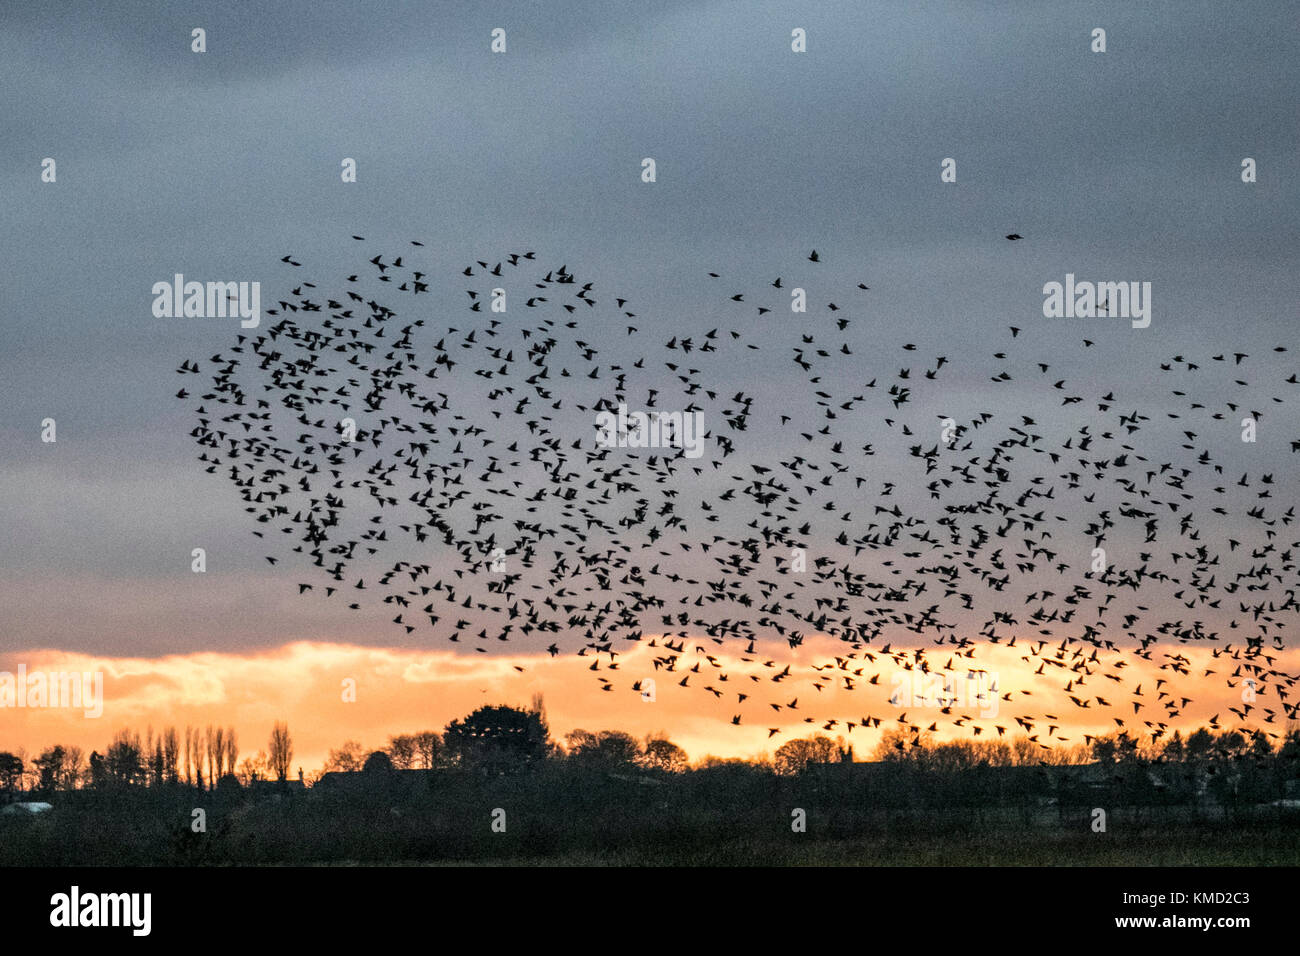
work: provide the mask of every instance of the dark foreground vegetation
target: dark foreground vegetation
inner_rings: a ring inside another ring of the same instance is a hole
[[[862,864],[1165,864],[1294,864],[1300,861],[1300,812],[1283,805],[1182,803],[1116,804],[1110,787],[1087,787],[1089,801],[1054,805],[1044,791],[1009,786],[1003,797],[987,801],[988,775],[965,772],[938,779],[893,767],[882,781],[825,777],[814,771],[787,778],[743,768],[698,769],[656,785],[561,767],[496,779],[441,773],[426,787],[331,792],[303,790],[276,795],[229,791],[202,794],[150,791],[72,794],[48,813],[7,817],[0,821],[0,863],[7,865],[78,865],[411,863]],[[1105,832],[1095,830],[1096,809],[1106,810]],[[203,832],[194,832],[195,808],[204,810]]]
[[[782,865],[1292,865],[1300,863],[1300,732],[1290,728],[1276,745],[1250,732],[1202,730],[1158,743],[1119,736],[1091,740],[1088,749],[1046,751],[1019,741],[933,743],[921,737],[887,733],[869,762],[854,760],[851,749],[822,737],[784,743],[771,762],[704,760],[691,767],[681,750],[662,738],[637,741],[617,731],[570,733],[565,747],[551,743],[540,706],[531,709],[484,708],[436,733],[398,737],[362,761],[352,745],[334,753],[324,772],[295,780],[287,773],[293,746],[287,728],[278,724],[271,739],[273,779],[219,772],[215,763],[204,781],[163,756],[147,762],[129,734],[120,734],[105,756],[92,755],[93,773],[68,776],[48,750],[35,763],[35,775],[1,778],[0,865],[571,864]]]

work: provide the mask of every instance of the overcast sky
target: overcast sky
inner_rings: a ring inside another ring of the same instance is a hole
[[[1299,285],[1295,163],[1297,46],[1293,6],[1275,3],[762,3],[356,4],[308,2],[10,5],[0,18],[0,72],[5,92],[0,155],[5,273],[0,378],[3,502],[0,519],[0,649],[44,647],[143,655],[272,647],[299,638],[368,639],[316,606],[297,603],[263,580],[235,492],[196,466],[187,408],[174,400],[179,361],[230,347],[235,322],[153,318],[151,285],[172,276],[262,281],[264,309],[289,286],[280,258],[287,253],[332,276],[358,269],[352,232],[397,248],[418,237],[433,275],[452,274],[470,260],[527,248],[618,290],[648,316],[694,317],[703,306],[707,268],[764,282],[817,247],[830,277],[872,285],[871,314],[881,338],[959,354],[1013,323],[1040,331],[1043,283],[1066,275],[1153,282],[1152,327],[1105,326],[1090,366],[1063,352],[1061,372],[1141,386],[1123,363],[1145,368],[1175,352],[1294,343]],[[189,549],[203,541],[225,585],[189,574]],[[39,422],[57,419],[58,445],[39,442]],[[1258,183],[1240,182],[1242,157],[1258,161]],[[507,30],[508,53],[488,52],[494,27]],[[958,183],[939,182],[943,158],[957,159]],[[1107,53],[1089,52],[1092,28],[1106,28]],[[357,159],[358,182],[340,182],[342,158]],[[791,53],[792,28],[807,30],[808,53]],[[656,158],[658,182],[640,182],[640,161]],[[206,29],[207,53],[190,52],[192,28]],[[43,158],[57,160],[57,183],[40,182]],[[988,385],[972,385],[966,401],[979,408]]]

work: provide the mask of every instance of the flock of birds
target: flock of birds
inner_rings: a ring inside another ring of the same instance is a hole
[[[718,271],[699,275],[702,287],[718,290],[702,323],[649,318],[563,266],[543,267],[532,251],[472,262],[454,275],[464,290],[460,308],[439,299],[414,241],[401,255],[365,253],[365,267],[323,290],[289,254],[292,291],[267,312],[275,321],[204,362],[185,359],[178,399],[196,399],[198,461],[235,485],[271,564],[294,565],[298,591],[358,613],[382,609],[398,643],[443,638],[484,653],[502,642],[584,655],[600,689],[641,692],[646,678],[696,689],[738,723],[765,725],[769,737],[806,730],[900,729],[914,743],[945,725],[981,734],[980,701],[946,698],[924,720],[876,699],[871,716],[825,713],[826,689],[884,695],[898,672],[940,677],[946,690],[981,673],[980,649],[994,643],[1019,654],[1034,683],[992,689],[1008,729],[1044,748],[1068,741],[1079,716],[1041,702],[1055,686],[1076,710],[1110,720],[1120,732],[1161,738],[1216,680],[1230,688],[1235,722],[1277,734],[1298,712],[1294,675],[1278,666],[1296,604],[1298,540],[1288,540],[1296,512],[1272,474],[1211,450],[1215,436],[1235,439],[1256,395],[1279,406],[1299,398],[1295,373],[1261,393],[1243,377],[1254,361],[1245,352],[1169,357],[1153,378],[1170,386],[1166,404],[1146,415],[1108,389],[1052,371],[1087,361],[1053,331],[1049,354],[1029,355],[1031,337],[1012,325],[993,348],[994,373],[978,380],[1011,411],[967,411],[978,356],[925,355],[915,342],[898,344],[899,369],[865,319],[871,287],[860,281],[841,301],[827,301],[815,250],[786,274],[737,291]],[[627,408],[700,413],[708,452],[694,459],[675,447],[607,447],[597,442],[596,414]],[[763,647],[783,640],[795,649],[812,634],[837,640],[843,649],[817,662],[777,665]],[[633,646],[651,651],[653,673],[629,675],[619,660]],[[807,313],[785,315],[794,287],[810,290]],[[1179,645],[1212,648],[1213,666],[1195,665]],[[1126,670],[1140,657],[1161,675],[1131,680]]]

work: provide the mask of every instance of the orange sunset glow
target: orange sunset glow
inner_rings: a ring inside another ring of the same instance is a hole
[[[368,750],[384,747],[390,735],[436,729],[486,703],[527,704],[535,693],[543,694],[551,733],[558,742],[572,729],[621,729],[639,738],[664,732],[697,762],[705,757],[759,759],[792,738],[821,734],[853,744],[857,760],[869,759],[883,731],[906,724],[937,725],[936,741],[968,736],[975,726],[990,740],[1002,725],[1007,740],[1037,732],[1042,742],[1063,746],[1117,730],[1114,715],[1124,714],[1130,734],[1150,736],[1144,720],[1161,721],[1185,734],[1216,716],[1223,727],[1254,726],[1279,735],[1286,725],[1274,686],[1261,679],[1249,720],[1239,720],[1228,708],[1243,706],[1244,678],[1231,676],[1239,664],[1210,646],[1152,645],[1148,660],[1128,654],[1099,653],[1095,674],[1069,692],[1056,667],[1036,676],[1041,659],[1024,654],[1024,647],[981,642],[970,659],[942,647],[920,648],[934,673],[961,673],[978,661],[999,698],[995,714],[988,699],[955,703],[949,716],[924,699],[916,675],[874,649],[877,660],[851,659],[829,639],[808,639],[798,650],[773,650],[770,657],[733,658],[707,640],[690,640],[675,672],[655,671],[647,641],[618,656],[616,670],[594,657],[517,655],[471,656],[457,653],[300,642],[256,655],[201,653],[146,659],[45,652],[0,656],[0,670],[103,672],[103,716],[90,718],[73,708],[14,708],[5,710],[0,749],[37,751],[55,743],[102,751],[117,729],[214,724],[236,728],[242,758],[265,749],[269,730],[277,719],[289,723],[295,747],[294,765],[309,775],[321,767],[329,751],[352,739]],[[739,705],[736,697],[788,666],[783,695],[799,702],[795,710]],[[1186,658],[1178,692],[1194,698],[1174,720],[1153,704],[1158,680],[1175,675],[1170,657]],[[1300,651],[1278,653],[1272,666],[1285,670],[1300,666]],[[631,685],[647,678],[655,679],[654,700],[646,700]],[[1083,708],[1070,700],[1071,693],[1088,702],[1098,695],[1112,706]],[[860,666],[865,675],[848,690],[842,677]],[[1102,676],[1117,661],[1125,661],[1118,683]],[[355,702],[345,702],[345,681],[355,680]],[[611,679],[614,690],[602,693],[595,674]],[[702,665],[683,689],[678,683],[697,662]],[[860,726],[867,716],[881,719],[879,729]],[[950,722],[962,714],[973,718],[958,730]],[[1017,724],[1016,716],[1033,720],[1034,731]],[[731,717],[742,711],[751,715],[735,726]],[[721,698],[702,689],[707,685],[723,691]],[[904,695],[898,707],[889,702],[895,693]],[[910,687],[921,700],[905,700]],[[911,649],[894,649],[914,661]],[[839,669],[836,654],[852,668]],[[1133,701],[1145,706],[1134,716]]]

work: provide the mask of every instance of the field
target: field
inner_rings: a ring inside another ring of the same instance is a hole
[[[1126,805],[1096,793],[1092,802],[1061,807],[1056,798],[1025,791],[954,799],[951,790],[922,790],[745,774],[694,774],[656,785],[595,775],[549,774],[491,780],[449,775],[419,789],[271,794],[210,793],[183,788],[103,794],[76,792],[39,817],[0,817],[0,865],[453,865],[914,866],[1274,866],[1300,863],[1300,814],[1273,805]],[[1105,831],[1094,830],[1104,809]]]

